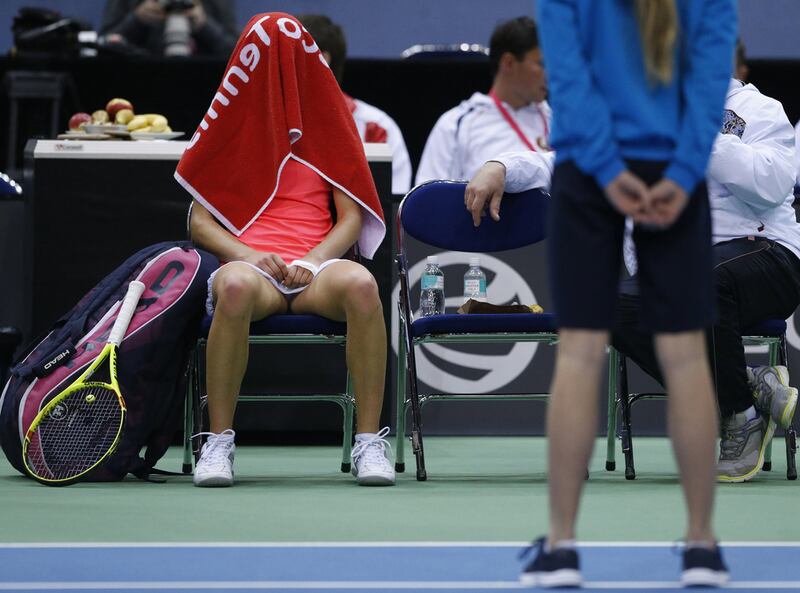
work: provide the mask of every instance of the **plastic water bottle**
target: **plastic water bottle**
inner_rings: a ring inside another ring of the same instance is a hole
[[[480,267],[480,259],[477,255],[470,258],[470,266],[464,277],[464,298],[465,302],[470,299],[482,302],[487,302],[486,278],[485,274]]]
[[[438,265],[438,256],[427,256],[426,267],[421,280],[421,285],[420,306],[423,317],[442,314],[444,313],[444,275]]]

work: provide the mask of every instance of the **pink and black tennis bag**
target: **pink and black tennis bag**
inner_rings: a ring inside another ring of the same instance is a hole
[[[133,255],[86,294],[71,311],[59,319],[44,338],[35,341],[13,366],[0,398],[0,442],[9,462],[23,475],[22,446],[27,429],[41,408],[77,378],[102,350],[115,317],[114,304],[123,298],[131,280],[140,280],[146,287],[119,351],[118,378],[127,407],[127,417],[122,437],[116,451],[83,479],[90,481],[118,481],[130,473],[146,479],[167,450],[181,425],[189,355],[198,337],[206,297],[208,276],[220,265],[216,258],[186,242],[166,242],[145,248]]]

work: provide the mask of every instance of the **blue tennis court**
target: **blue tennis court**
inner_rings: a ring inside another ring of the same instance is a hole
[[[143,544],[131,545],[97,544],[5,544],[0,547],[0,591],[146,591],[206,590],[213,591],[318,591],[341,590],[366,591],[488,591],[524,588],[516,581],[521,565],[518,554],[526,545],[521,543],[411,543],[197,544]],[[581,546],[586,588],[613,590],[680,590],[678,580],[680,556],[670,543],[592,543]],[[732,570],[731,589],[742,590],[800,591],[800,543],[760,543],[725,545],[725,557]]]

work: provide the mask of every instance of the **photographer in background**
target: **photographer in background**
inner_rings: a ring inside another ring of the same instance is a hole
[[[238,35],[233,0],[107,0],[100,32],[105,35],[119,35],[129,44],[156,56],[189,56],[194,55],[227,57],[233,49]]]

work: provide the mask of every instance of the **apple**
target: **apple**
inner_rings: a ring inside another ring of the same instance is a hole
[[[69,129],[72,131],[82,131],[84,125],[92,122],[92,117],[87,113],[81,112],[73,114],[69,120]]]
[[[92,113],[91,117],[94,124],[102,124],[109,123],[110,119],[109,114],[104,110],[97,110]]]
[[[122,109],[117,112],[115,118],[115,123],[117,124],[126,125],[133,119],[134,115],[133,111],[129,109]]]
[[[115,120],[117,112],[123,109],[128,109],[134,111],[133,105],[127,100],[122,98],[113,98],[108,102],[106,106],[106,110],[111,120]]]

